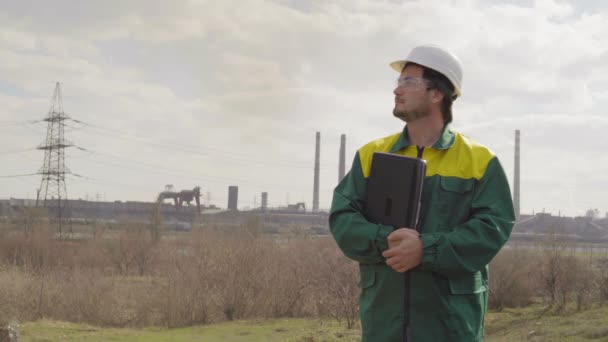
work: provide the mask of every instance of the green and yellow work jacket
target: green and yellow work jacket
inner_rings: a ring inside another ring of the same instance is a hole
[[[329,218],[331,231],[344,255],[360,263],[360,312],[364,342],[404,342],[483,341],[484,321],[488,297],[488,264],[509,238],[515,218],[508,182],[499,160],[492,151],[462,134],[452,132],[447,125],[439,140],[431,147],[421,148],[407,143],[407,126],[403,132],[373,141],[358,150],[350,171],[335,189]],[[387,152],[426,159],[427,167],[423,190],[419,228],[423,249],[421,265],[405,273],[399,273],[386,265],[382,253],[388,248],[387,237],[396,227],[369,222],[364,215],[367,182],[374,152]]]

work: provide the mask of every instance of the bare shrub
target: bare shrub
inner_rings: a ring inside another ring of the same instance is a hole
[[[13,320],[20,321],[36,319],[31,312],[28,304],[32,298],[26,290],[32,281],[32,277],[15,267],[0,267],[0,324],[5,324]]]
[[[530,304],[534,295],[534,285],[530,278],[534,270],[535,258],[533,254],[528,251],[512,248],[514,249],[503,249],[492,261],[490,265],[490,278],[489,307],[497,310],[501,310],[506,307],[522,307]]]
[[[26,234],[38,229],[43,228],[49,228],[49,219],[48,210],[43,207],[23,207],[22,209],[23,211],[18,215],[17,220],[17,230],[26,233]]]
[[[595,280],[595,287],[598,291],[599,303],[604,304],[608,302],[608,259],[600,259],[597,263],[597,270]]]
[[[202,246],[196,243],[191,244],[181,243],[166,247],[163,254],[167,257],[163,273],[164,279],[158,286],[160,302],[160,312],[162,324],[170,328],[207,323],[210,318],[210,305],[211,299],[209,295],[212,285],[211,280],[208,276],[211,261],[207,256],[208,252],[206,246]]]
[[[567,246],[566,241],[559,235],[560,231],[554,230],[547,237],[540,245],[540,255],[537,275],[539,291],[543,296],[544,302],[550,307],[557,303],[560,299],[559,297],[561,284],[565,281],[565,271],[562,262]],[[564,291],[561,291],[563,299]]]
[[[333,241],[325,241],[325,245],[319,247],[319,256],[322,261],[318,270],[318,274],[315,278],[316,284],[317,306],[320,316],[329,316],[334,318],[340,322],[345,321],[348,329],[354,328],[358,321],[359,312],[358,301],[360,290],[358,286],[359,276],[359,271],[356,263],[342,255]],[[331,244],[331,248],[327,244]]]
[[[226,236],[216,241],[217,245],[212,250],[210,257],[215,261],[210,267],[210,277],[212,277],[214,286],[212,292],[217,305],[228,321],[248,317],[254,309],[255,301],[262,292],[262,285],[257,281],[256,276],[264,266],[266,250],[270,247],[266,240],[251,240],[247,238]]]
[[[551,307],[557,304],[557,310],[562,311],[574,299],[578,311],[587,308],[591,305],[594,290],[594,279],[592,267],[590,261],[585,261],[577,256],[567,255],[568,248],[575,252],[575,245],[566,243],[555,231],[541,245],[541,254],[538,273],[539,289],[543,296],[545,302]]]
[[[597,293],[597,289],[595,285],[596,275],[592,266],[590,263],[578,259],[577,262],[573,265],[574,269],[568,270],[573,274],[572,279],[576,308],[578,311],[590,308],[594,301],[594,297]]]
[[[264,293],[257,305],[261,310],[263,315],[270,317],[291,317],[313,315],[313,308],[309,306],[316,271],[319,263],[318,251],[311,246],[318,246],[318,242],[314,238],[304,237],[297,239],[288,239],[278,243],[269,241],[269,250],[266,256],[265,266],[257,276],[260,282]]]
[[[576,257],[563,255],[556,258],[558,264],[557,273],[557,278],[556,297],[558,306],[558,310],[563,310],[570,300],[577,294],[577,290],[581,290],[586,293],[591,291],[591,278],[579,279],[579,275],[583,275],[583,263],[579,261]],[[582,293],[576,296],[577,303],[580,301],[581,306],[585,301],[585,297],[584,293]]]
[[[114,280],[99,273],[94,271],[77,269],[64,276],[65,282],[62,290],[70,291],[71,296],[62,296],[61,305],[55,305],[55,310],[49,308],[49,314],[54,318],[77,322],[93,322],[98,325],[111,326],[122,326],[129,319],[124,316],[120,309],[120,300],[124,301],[125,299],[114,296],[115,286]]]
[[[124,275],[136,274],[140,276],[148,274],[151,270],[156,255],[155,250],[156,250],[158,241],[149,233],[149,228],[145,224],[137,223],[126,223],[122,231],[115,240],[105,240],[105,253],[109,258],[115,269],[119,274]]]
[[[2,258],[6,264],[20,267],[27,270],[32,270],[38,272],[45,268],[50,267],[56,264],[57,258],[53,258],[51,255],[57,252],[56,246],[51,228],[43,226],[38,226],[27,231],[19,231],[7,236],[0,243],[0,250],[2,254]]]

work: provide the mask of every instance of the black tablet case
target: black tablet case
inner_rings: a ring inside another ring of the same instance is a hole
[[[426,161],[422,159],[403,156],[395,154],[375,152],[373,156],[370,174],[368,178],[365,214],[368,221],[392,226],[396,229],[403,227],[417,229],[418,219],[420,211],[423,183],[426,172]]]

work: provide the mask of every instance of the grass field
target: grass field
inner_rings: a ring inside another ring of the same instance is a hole
[[[537,305],[526,308],[520,309],[507,309],[500,313],[490,313],[486,319],[486,331],[487,341],[493,342],[522,341],[562,341],[567,342],[590,341],[608,341],[608,306],[576,312],[571,307],[562,312],[548,311]]]
[[[122,341],[126,342],[147,341],[153,342],[170,341],[180,342],[195,341],[255,342],[280,341],[304,342],[337,341],[350,342],[359,341],[359,329],[348,330],[332,320],[296,319],[280,319],[276,320],[242,321],[168,330],[156,328],[142,329],[124,329],[102,328],[61,322],[41,321],[23,324],[20,328],[21,332],[21,341]],[[486,341],[492,342],[521,341],[562,341],[566,342],[589,341],[608,341],[608,307],[596,308],[578,312],[568,310],[560,313],[545,310],[539,304],[528,308],[518,309],[508,309],[498,313],[488,313],[486,325]]]
[[[332,341],[354,342],[359,340],[359,331],[355,329],[349,330],[340,326],[334,321],[323,321],[308,319],[280,319],[276,320],[250,321],[242,321],[168,330],[155,328],[145,329],[123,329],[101,328],[62,322],[40,321],[21,325],[21,341],[89,341],[93,342],[102,341],[147,342],[167,342],[171,341],[180,342],[203,341],[244,342],[288,341],[295,342]]]

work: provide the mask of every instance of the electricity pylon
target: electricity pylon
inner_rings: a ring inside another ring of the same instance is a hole
[[[50,109],[47,117],[42,120],[48,122],[47,129],[46,140],[36,148],[45,152],[43,165],[39,171],[42,177],[39,195],[36,202],[36,206],[42,205],[47,208],[51,214],[57,217],[59,236],[63,239],[63,228],[65,219],[70,215],[68,203],[67,189],[65,181],[65,175],[71,173],[65,165],[65,148],[72,146],[70,142],[66,141],[64,135],[65,120],[70,118],[64,114],[62,101],[60,84],[57,82],[54,92]]]

